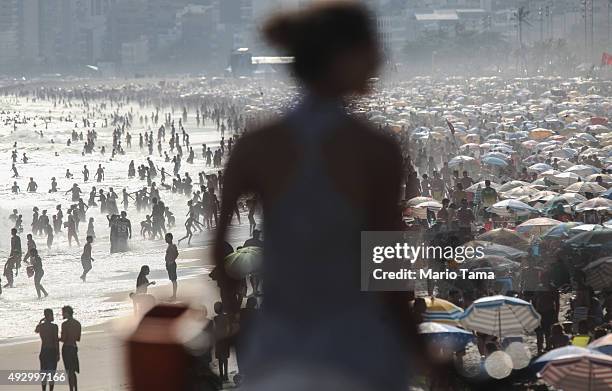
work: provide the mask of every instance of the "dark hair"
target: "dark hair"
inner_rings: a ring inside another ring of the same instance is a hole
[[[375,29],[368,11],[364,6],[355,2],[343,1],[334,1],[314,5],[305,10],[282,13],[272,18],[263,28],[263,34],[268,41],[286,54],[294,57],[293,69],[296,76],[303,81],[309,82],[318,80],[325,75],[327,68],[339,52],[365,44],[374,43],[376,39]]]
[[[62,307],[62,310],[71,316],[73,316],[74,312],[73,308],[71,306],[67,305],[67,306]]]

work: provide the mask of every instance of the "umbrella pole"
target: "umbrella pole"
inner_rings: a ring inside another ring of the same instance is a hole
[[[498,320],[499,326],[498,324],[499,330],[499,342],[501,346],[502,331],[501,326],[501,308],[502,307],[498,308]]]

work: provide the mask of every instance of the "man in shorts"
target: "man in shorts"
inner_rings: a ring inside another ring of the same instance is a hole
[[[64,306],[62,309],[62,315],[65,320],[61,326],[61,335],[59,340],[63,342],[62,351],[62,357],[65,369],[68,375],[69,389],[71,391],[77,391],[77,374],[80,370],[79,366],[77,342],[79,342],[81,337],[81,324],[73,318],[73,310],[71,306]]]
[[[58,327],[54,322],[53,310],[47,308],[44,311],[44,318],[40,320],[39,324],[36,326],[35,331],[41,337],[41,347],[39,355],[40,367],[41,372],[49,374],[53,379],[53,375],[57,369],[57,364],[59,360],[59,350]],[[47,382],[48,378],[46,376],[42,381],[42,389],[46,391]],[[49,381],[49,389],[53,391],[54,385],[54,381]]]
[[[172,283],[173,294],[170,299],[174,300],[176,299],[177,285],[177,269],[176,260],[178,257],[178,251],[177,247],[173,242],[173,236],[170,232],[165,235],[165,240],[168,245],[166,250],[165,261],[169,279]]]

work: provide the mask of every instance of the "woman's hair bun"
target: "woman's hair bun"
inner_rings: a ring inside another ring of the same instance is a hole
[[[290,54],[293,54],[297,40],[301,34],[300,27],[300,14],[282,13],[273,17],[267,22],[263,28],[263,34],[266,40],[272,45]]]

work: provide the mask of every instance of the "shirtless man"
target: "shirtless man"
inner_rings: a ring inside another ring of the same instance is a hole
[[[44,318],[40,320],[39,324],[36,326],[35,331],[41,337],[41,347],[39,355],[40,365],[41,372],[45,372],[53,375],[57,369],[57,363],[59,360],[59,349],[58,328],[54,321],[53,311],[48,308],[44,310]],[[42,380],[42,390],[45,391],[47,384],[47,378]],[[54,381],[49,381],[49,390],[53,391],[54,387]]]
[[[70,391],[77,391],[77,374],[80,370],[79,366],[77,342],[79,342],[81,338],[81,324],[73,318],[73,309],[69,306],[64,306],[62,309],[62,315],[65,320],[61,326],[61,330],[60,341],[63,343],[61,352],[65,370],[67,372]]]

